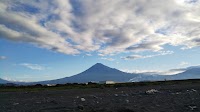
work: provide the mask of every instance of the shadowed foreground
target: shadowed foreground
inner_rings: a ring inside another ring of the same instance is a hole
[[[194,81],[190,80],[190,81],[165,82],[161,82],[158,84],[146,83],[148,84],[135,84],[125,86],[125,83],[122,87],[118,87],[121,85],[106,87],[91,88],[87,88],[79,89],[80,88],[68,89],[64,88],[60,89],[52,89],[36,90],[32,91],[28,90],[12,91],[6,91],[5,87],[4,90],[0,92],[0,108],[1,112],[32,112],[30,111],[39,112],[92,112],[153,112],[200,112],[200,81],[196,80]]]

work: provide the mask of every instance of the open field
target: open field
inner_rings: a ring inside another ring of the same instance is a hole
[[[126,83],[111,85],[100,85],[96,84],[84,85],[60,85],[56,87],[45,87],[41,86],[29,87],[0,87],[0,108],[1,112],[55,112],[91,112],[152,112],[200,112],[200,80],[186,80],[184,81],[177,81],[155,82]]]

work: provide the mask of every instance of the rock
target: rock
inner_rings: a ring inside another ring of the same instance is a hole
[[[190,109],[193,110],[197,109],[197,106],[189,106]]]
[[[149,94],[154,94],[159,92],[159,91],[155,89],[152,89],[148,90],[144,93]]]
[[[84,102],[87,100],[85,98],[81,98],[81,101]]]
[[[193,92],[197,92],[197,90],[193,89],[190,90]]]

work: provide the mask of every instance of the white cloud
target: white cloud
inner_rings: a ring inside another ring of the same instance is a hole
[[[122,71],[128,73],[150,73],[154,72],[154,73],[159,71],[157,70],[146,70],[132,69],[119,69]]]
[[[0,3],[0,37],[12,40],[18,42],[28,42],[40,47],[59,52],[73,55],[82,53],[82,51],[89,52],[96,52],[103,55],[127,52],[154,51],[159,51],[164,49],[163,46],[167,44],[174,46],[182,46],[186,48],[191,48],[200,46],[200,29],[199,31],[200,23],[200,0],[167,0],[165,1],[155,0],[100,0],[96,1],[92,0],[55,0],[51,1],[37,0],[28,1],[20,0],[2,0]]]
[[[150,55],[143,55],[145,56],[141,55],[132,55],[124,57],[121,57],[121,59],[128,60],[134,60],[139,59],[150,58],[160,56],[169,55],[175,53],[172,51],[159,51],[158,54]]]
[[[182,62],[178,65],[183,66],[189,65],[189,63],[187,62],[183,62],[185,61]]]
[[[144,73],[148,75],[148,74],[151,75],[173,75],[184,72],[186,70],[184,69],[178,69],[164,70],[147,70],[141,69],[143,70],[136,69],[138,70],[130,69],[122,69],[120,70],[128,73]]]
[[[186,70],[182,69],[170,69],[172,70],[164,71],[160,72],[161,75],[173,75],[184,72]]]
[[[85,54],[88,56],[92,56],[92,54]]]
[[[9,76],[6,76],[2,77],[2,79],[13,82],[33,82],[42,81],[41,77],[47,79],[48,80],[52,80],[53,78],[53,77],[49,75],[44,74],[38,75],[40,74],[36,75],[35,77],[27,74],[20,74],[22,75],[13,77],[8,75]],[[39,78],[38,76],[39,75]]]
[[[32,81],[23,80],[19,80],[15,78],[5,77],[1,78],[3,79],[11,82],[30,82]],[[19,77],[22,78],[24,77]],[[30,79],[30,76],[29,77]]]
[[[100,59],[104,60],[113,61],[116,59],[111,58],[107,58],[103,57]]]
[[[1,79],[13,82],[17,82],[17,80],[9,78],[10,77],[4,77]]]
[[[131,60],[129,59],[133,60],[138,59],[145,58],[145,56],[139,55],[129,55],[131,56],[121,57],[121,59],[127,60]]]
[[[33,70],[42,70],[47,69],[45,67],[38,64],[24,63],[20,63],[22,64],[18,64],[20,65]]]
[[[4,60],[8,57],[5,56],[0,56],[0,60]]]

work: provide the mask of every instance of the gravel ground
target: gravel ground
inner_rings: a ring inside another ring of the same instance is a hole
[[[47,90],[32,92],[0,92],[0,112],[80,112],[140,112],[200,112],[200,86],[199,82],[194,84],[185,84],[163,85],[139,86],[113,88],[115,87],[107,88],[95,88],[77,89],[55,90]]]

